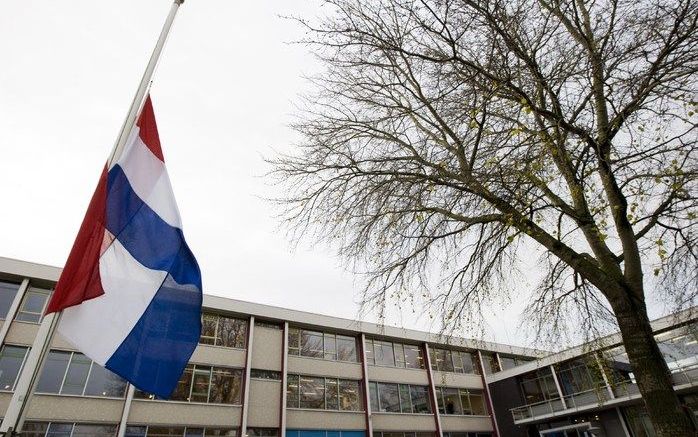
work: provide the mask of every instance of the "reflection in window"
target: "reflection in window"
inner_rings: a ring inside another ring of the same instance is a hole
[[[526,404],[536,403],[559,398],[559,394],[552,374],[549,367],[546,367],[525,375],[521,376],[520,384],[523,393],[526,400]]]
[[[488,375],[499,372],[501,370],[497,358],[496,354],[487,352],[482,352],[481,354],[483,362],[484,372]]]
[[[464,351],[449,350],[438,348],[429,348],[432,369],[445,372],[450,372],[472,374],[480,374],[476,365],[475,366],[476,361],[473,353]]]
[[[185,369],[170,399],[177,401],[240,405],[241,393],[242,369],[237,369],[211,366],[188,364]],[[142,399],[155,399],[155,395],[136,390],[135,397]]]
[[[0,281],[0,319],[6,319],[11,305],[19,289],[20,285],[15,283]]]
[[[219,428],[187,427],[177,426],[179,427],[147,426],[144,425],[138,426],[131,425],[126,427],[125,437],[169,437],[173,436],[188,437],[197,437],[226,436],[233,437],[237,436],[237,430],[229,428]]]
[[[251,437],[279,437],[279,432],[277,428],[247,428],[247,435]]]
[[[203,344],[234,348],[245,348],[248,322],[242,319],[234,318],[216,314],[204,313],[202,316],[202,331],[199,343]]]
[[[353,411],[358,411],[362,410],[360,386],[360,381],[289,374],[287,378],[287,408],[302,408]]]
[[[388,432],[374,431],[373,433],[373,437],[433,437],[435,433],[429,432],[398,432],[392,431]],[[470,437],[467,434],[466,437]],[[444,437],[446,434],[444,432]]]
[[[440,387],[436,387],[436,394],[439,413],[449,415],[487,415],[483,393],[480,391],[463,389]]]
[[[22,434],[23,437],[113,437],[116,435],[117,425],[68,423],[50,422],[25,422]]]
[[[48,355],[35,390],[40,393],[49,393],[93,396],[112,397],[124,397],[126,389],[126,381],[117,375],[100,366],[81,353],[52,350]]]
[[[661,352],[669,368],[673,372],[677,372],[683,369],[693,368],[698,365],[698,325],[692,324],[687,326],[674,329],[655,336]]]
[[[34,287],[29,287],[25,293],[16,316],[14,320],[36,323],[40,323],[43,318],[43,313],[52,290],[48,290]]]
[[[431,413],[431,406],[428,395],[428,387],[400,384],[369,382],[369,391],[372,411],[377,412],[426,413]]]
[[[289,329],[288,338],[288,353],[292,355],[317,358],[321,358],[327,360],[357,362],[356,345],[356,340],[354,337],[316,331],[306,330],[293,327]]]
[[[366,339],[365,346],[367,363],[370,365],[375,365],[405,368],[424,369],[424,360],[422,354],[422,350],[419,346],[415,345],[396,343],[372,339]]]
[[[0,390],[14,390],[15,385],[28,351],[27,347],[4,345],[0,353]]]
[[[276,380],[281,380],[281,372],[261,369],[251,369],[251,373],[250,377],[255,379]]]

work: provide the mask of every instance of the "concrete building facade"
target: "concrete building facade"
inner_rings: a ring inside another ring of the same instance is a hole
[[[59,268],[0,257],[0,414],[4,417],[28,396],[21,435],[34,437],[123,436],[136,437],[189,436],[388,437],[596,436],[643,437],[653,435],[618,335],[610,336],[592,345],[584,345],[554,354],[524,348],[372,324],[207,295],[204,296],[201,339],[170,400],[164,400],[140,391],[89,359],[56,334],[44,349],[51,317],[42,315],[60,272]],[[687,312],[653,322],[658,340],[675,377],[676,388],[693,415],[698,411],[698,330],[694,313]],[[37,375],[32,393],[28,388],[33,374]],[[42,361],[37,358],[41,349],[47,350]]]

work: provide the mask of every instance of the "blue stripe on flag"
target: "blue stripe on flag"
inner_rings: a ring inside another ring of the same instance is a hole
[[[143,315],[123,342],[107,362],[105,367],[133,383],[137,388],[162,398],[168,398],[174,390],[183,371],[198,342],[201,328],[200,310],[202,301],[200,279],[197,285],[180,285],[168,275]],[[188,258],[190,262],[178,266],[198,271],[198,265],[185,245],[187,255],[181,259]]]
[[[170,264],[186,264],[187,259],[177,259],[183,256],[183,251],[179,250],[186,243],[181,229],[171,226],[159,217],[133,190],[122,168],[117,164],[109,172],[108,177],[106,215],[106,227],[122,244],[136,260],[146,267],[155,270],[168,271],[176,282],[180,284],[197,284],[200,280],[200,274],[193,275],[193,270],[187,269],[170,270]]]

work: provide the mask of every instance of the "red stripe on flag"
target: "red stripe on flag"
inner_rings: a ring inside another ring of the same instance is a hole
[[[137,124],[140,129],[139,136],[144,143],[158,159],[164,162],[164,158],[160,142],[151,99],[149,95],[147,97]]]
[[[97,187],[91,200],[79,231],[57,285],[46,310],[46,314],[59,311],[71,306],[77,305],[85,301],[105,294],[101,284],[99,268],[99,260],[104,239],[106,212],[107,182],[107,170],[105,166],[102,173]]]

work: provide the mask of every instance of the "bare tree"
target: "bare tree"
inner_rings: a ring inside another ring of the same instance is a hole
[[[307,39],[326,67],[296,126],[303,138],[297,153],[272,158],[273,173],[288,190],[283,199],[285,219],[297,230],[336,245],[342,255],[367,267],[370,277],[366,298],[372,303],[404,298],[406,292],[430,295],[436,283],[439,287],[431,299],[446,319],[457,323],[480,309],[479,303],[503,293],[522,243],[536,245],[546,251],[545,276],[529,309],[543,321],[559,316],[561,308],[573,308],[591,321],[610,313],[618,325],[650,417],[660,436],[690,435],[694,429],[672,388],[671,375],[654,339],[647,313],[646,277],[663,279],[667,298],[688,306],[696,303],[696,217],[698,37],[696,3],[691,0],[329,0],[327,17],[315,21],[298,20],[308,29]]]

